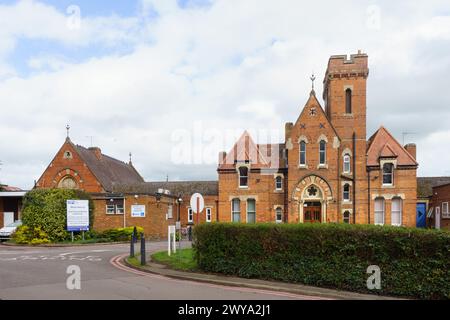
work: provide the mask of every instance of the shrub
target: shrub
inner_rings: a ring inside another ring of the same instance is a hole
[[[94,204],[90,197],[87,193],[77,190],[55,189],[36,189],[27,193],[24,198],[22,213],[23,224],[32,228],[40,228],[48,234],[49,240],[53,242],[66,240],[70,238],[70,234],[66,230],[66,201],[70,199],[80,199],[89,200],[90,218],[90,227],[92,230],[93,224],[93,220]]]
[[[134,227],[127,227],[125,228],[121,228],[111,229],[107,230],[102,233],[101,234],[101,238],[106,238],[110,240],[111,241],[127,241],[131,240],[131,237],[133,233]],[[140,239],[140,234],[144,232],[144,229],[141,227],[136,227],[137,231],[137,238]]]
[[[17,229],[12,236],[13,240],[18,244],[40,244],[49,243],[50,241],[46,232],[44,231],[39,227],[30,227],[23,225],[17,228]]]
[[[194,240],[195,258],[200,269],[209,272],[215,272],[251,278],[271,279],[346,290],[392,295],[416,297],[425,299],[450,298],[450,233],[443,231],[413,229],[409,228],[335,224],[308,224],[286,225],[264,224],[250,225],[220,224],[204,224],[194,228]],[[381,270],[381,290],[368,290],[366,284],[368,278],[367,269],[371,265],[378,265]]]

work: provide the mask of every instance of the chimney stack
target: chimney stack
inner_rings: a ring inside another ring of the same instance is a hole
[[[290,138],[292,129],[293,128],[293,124],[292,122],[288,122],[286,123],[285,124],[285,141],[286,143],[289,138]]]
[[[95,157],[99,160],[103,159],[102,158],[102,156],[101,149],[98,147],[90,147],[89,150],[94,153]]]
[[[227,153],[223,151],[221,152],[219,152],[219,165],[221,165],[225,163],[225,161]]]
[[[415,159],[416,159],[416,144],[412,143],[408,143],[410,144],[406,144],[404,147],[409,154]]]

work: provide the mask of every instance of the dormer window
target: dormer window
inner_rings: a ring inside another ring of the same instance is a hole
[[[321,165],[325,165],[326,163],[326,142],[325,140],[321,140],[319,143],[319,164]]]
[[[383,165],[382,173],[383,175],[383,185],[393,185],[394,175],[394,165],[391,163],[386,163],[384,164]]]
[[[239,167],[238,172],[239,170],[239,187],[244,188],[248,187],[248,167],[242,166],[243,167]]]

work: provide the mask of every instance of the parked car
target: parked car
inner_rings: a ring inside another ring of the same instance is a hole
[[[12,235],[16,230],[18,227],[22,225],[22,222],[19,220],[16,221],[0,229],[0,241],[2,241],[10,239]]]

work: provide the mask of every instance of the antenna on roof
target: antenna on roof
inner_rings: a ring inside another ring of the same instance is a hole
[[[167,173],[166,178],[166,182],[170,181],[169,180],[169,175]]]
[[[402,132],[402,144],[404,147],[405,143],[405,137],[409,135],[414,135],[418,133],[414,132],[408,132],[404,131],[406,132]]]
[[[86,136],[86,138],[90,138],[90,147],[93,147],[93,140],[94,136]]]

